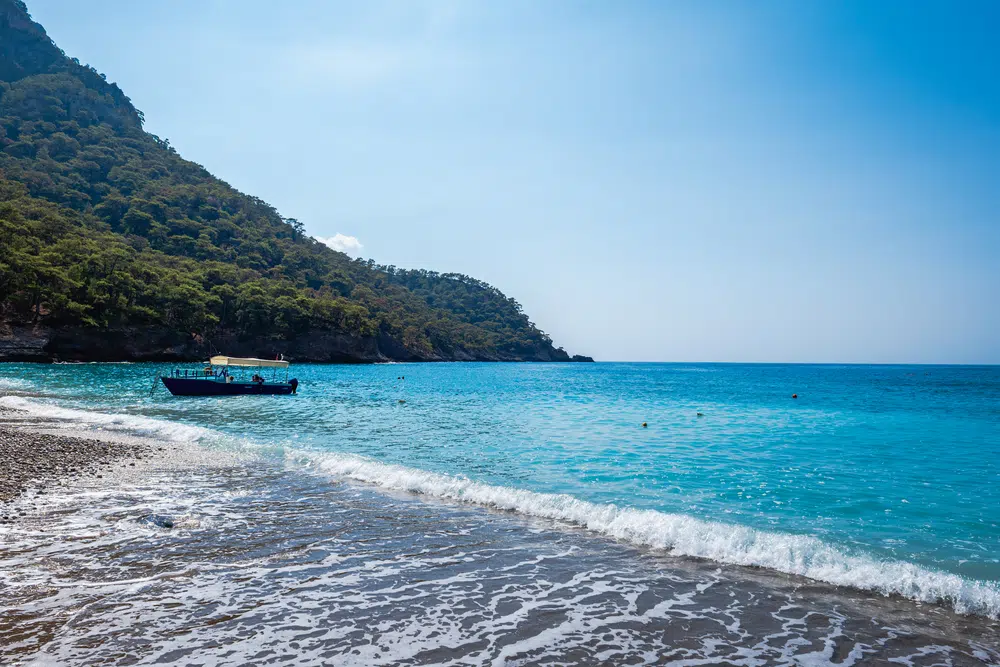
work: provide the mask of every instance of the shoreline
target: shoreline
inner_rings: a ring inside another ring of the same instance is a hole
[[[29,493],[39,496],[56,486],[65,486],[88,478],[101,479],[121,466],[136,467],[137,463],[151,459],[159,449],[161,453],[165,448],[143,443],[129,443],[59,434],[14,425],[8,420],[11,410],[0,410],[0,458],[6,462],[0,473],[0,524],[14,521],[13,515],[5,512],[13,502]]]
[[[68,428],[63,423],[40,421],[28,412],[8,407],[0,407],[0,461],[5,462],[0,471],[0,525],[9,525],[28,516],[33,511],[45,511],[36,501],[58,490],[83,490],[97,485],[117,487],[150,471],[184,468],[231,466],[246,455],[207,451],[195,445],[188,446],[152,437]],[[0,396],[9,395],[0,390]]]
[[[526,519],[546,519],[636,547],[662,551],[671,557],[704,560],[725,567],[758,568],[778,576],[793,576],[818,585],[938,606],[960,615],[980,616],[996,622],[995,585],[987,580],[968,580],[944,571],[928,570],[905,561],[886,561],[852,558],[808,536],[762,531],[738,524],[708,522],[679,515],[590,503],[563,496],[495,486],[343,453],[298,451],[285,445],[285,455],[330,478],[371,488],[381,493],[403,493],[428,500],[470,505],[486,511],[511,512]],[[9,524],[45,508],[34,504],[49,490],[127,487],[140,474],[179,468],[197,473],[195,469],[245,463],[253,451],[222,451],[196,444],[200,436],[196,431],[167,439],[119,431],[113,419],[110,431],[99,425],[96,430],[67,428],[65,415],[51,419],[19,407],[1,406],[0,411],[0,456],[17,463],[0,473],[0,519]],[[803,554],[801,567],[792,567],[767,556],[775,543],[782,549],[793,547]],[[704,534],[710,534],[710,544],[744,546],[739,553],[706,551]],[[886,576],[890,575],[907,585],[887,583]],[[99,410],[96,414],[113,417],[116,413]],[[25,502],[5,505],[23,497]]]
[[[454,363],[461,364],[546,364],[569,365],[599,363],[591,357],[563,359],[505,358],[446,358],[424,359],[396,359],[387,357],[383,359],[369,360],[327,360],[311,358],[286,358],[288,362],[300,365],[355,366],[389,365],[394,364],[422,364],[433,365]],[[29,364],[46,365],[69,364],[134,364],[151,363],[174,364],[203,364],[210,354],[180,358],[165,356],[136,357],[126,358],[62,358],[55,356],[47,358],[26,358],[0,357],[0,364]],[[671,364],[675,362],[622,362],[623,363],[662,363]],[[701,362],[676,362],[680,364],[697,364]],[[738,366],[742,362],[733,362]],[[583,355],[573,355],[579,357]]]
[[[660,550],[672,557],[704,560],[725,567],[758,568],[778,576],[800,577],[814,584],[938,606],[960,615],[979,616],[997,622],[996,606],[981,597],[992,584],[987,581],[965,580],[944,571],[926,570],[905,561],[851,562],[832,573],[827,572],[831,555],[843,566],[845,555],[808,537],[756,530],[746,526],[695,520],[684,516],[594,504],[557,495],[498,487],[346,454],[320,453],[317,460],[293,449],[286,452],[324,475],[391,494],[400,492],[433,501],[453,502],[489,511],[511,512],[527,519],[550,519],[596,536],[621,541],[634,547]],[[0,455],[14,461],[18,451],[26,452],[26,460],[0,473],[0,517],[7,525],[42,509],[33,503],[52,488],[108,487],[127,484],[136,474],[164,469],[213,467],[247,461],[248,452],[225,452],[171,439],[105,430],[68,430],[63,420],[39,419],[28,410],[5,406],[0,407]],[[709,531],[717,542],[750,544],[752,553],[731,554],[706,552],[701,543],[665,543],[663,534],[688,533],[693,529],[699,534]],[[800,546],[807,565],[815,555],[817,572],[770,561],[768,544],[786,544],[789,540]],[[886,568],[895,572],[897,582],[908,582],[908,588],[885,582]],[[851,572],[873,573],[878,579],[857,581]],[[9,489],[7,503],[24,498],[16,507],[5,505],[4,490]],[[915,577],[921,579],[931,578],[914,589]],[[60,458],[63,452],[71,452],[68,462]],[[99,410],[98,414],[112,416],[116,413]],[[24,444],[7,445],[20,438]]]
[[[384,491],[364,484],[331,484],[325,475],[311,475],[276,464],[224,471],[165,470],[124,483],[125,493],[115,491],[115,479],[104,480],[102,492],[66,495],[15,532],[5,574],[11,596],[5,603],[14,623],[0,629],[0,657],[22,664],[93,664],[128,651],[144,662],[164,661],[182,648],[190,660],[210,658],[221,641],[243,662],[252,662],[262,649],[247,633],[248,625],[272,636],[276,652],[290,645],[325,665],[360,649],[374,664],[441,663],[448,657],[484,665],[483,656],[517,656],[510,664],[531,664],[536,651],[575,656],[574,664],[610,664],[595,647],[609,632],[621,643],[616,654],[633,657],[648,653],[703,659],[701,664],[728,664],[735,650],[763,665],[792,655],[828,659],[824,664],[862,664],[923,655],[955,665],[995,664],[1000,648],[989,638],[995,622],[897,598],[838,588],[767,571],[669,555],[658,549],[619,543],[558,522],[413,494]],[[316,633],[326,628],[350,627],[360,634]],[[386,640],[357,638],[382,627]],[[581,623],[568,629],[560,613]]]
[[[407,362],[479,361],[490,362],[546,362],[563,363],[592,362],[593,358],[583,355],[572,355],[548,343],[520,351],[484,350],[457,347],[453,349],[436,348],[424,353],[416,353],[405,348],[401,342],[385,335],[362,337],[330,331],[316,331],[298,338],[275,340],[264,337],[239,337],[226,332],[210,339],[162,327],[121,327],[108,330],[94,329],[82,326],[52,327],[42,324],[0,322],[0,362],[51,363],[56,361],[107,362],[125,361],[140,362],[199,363],[221,350],[232,356],[271,358],[278,353],[297,363],[365,364],[396,361]]]
[[[1000,648],[985,639],[998,626],[995,618],[958,612],[947,602],[922,603],[904,596],[842,586],[775,570],[672,553],[656,546],[631,543],[580,525],[488,504],[377,484],[314,463],[303,468],[278,460],[247,466],[253,455],[213,450],[201,445],[105,430],[88,431],[17,408],[0,407],[0,454],[12,459],[8,446],[15,439],[32,460],[0,472],[0,478],[33,475],[11,501],[0,500],[0,531],[23,542],[4,556],[13,564],[26,553],[24,543],[58,558],[38,561],[39,575],[9,569],[8,580],[41,583],[48,592],[36,600],[24,586],[8,610],[27,618],[43,599],[50,605],[37,621],[21,620],[17,631],[44,637],[50,630],[50,616],[61,617],[70,613],[61,596],[69,595],[85,606],[97,591],[146,612],[164,596],[189,595],[189,584],[173,592],[170,581],[203,578],[239,601],[247,568],[265,553],[273,560],[254,581],[274,611],[273,624],[283,617],[287,586],[271,596],[268,582],[295,579],[302,565],[323,582],[323,596],[358,595],[352,586],[340,587],[346,558],[381,565],[397,587],[396,564],[423,558],[435,574],[440,566],[457,568],[452,578],[412,575],[435,596],[468,577],[496,577],[494,558],[506,560],[509,550],[526,552],[506,565],[529,568],[515,583],[522,595],[540,586],[533,569],[539,550],[564,542],[541,560],[562,563],[567,582],[592,570],[578,571],[573,552],[598,554],[591,566],[616,571],[623,559],[645,570],[636,590],[663,589],[661,604],[672,605],[688,596],[670,591],[678,580],[699,580],[697,614],[736,622],[754,642],[781,629],[770,625],[786,616],[784,599],[848,629],[849,641],[875,657],[912,653],[922,646],[945,645],[963,665],[980,643],[991,660]],[[868,618],[913,632],[913,649],[878,648],[874,640],[890,640],[869,627]],[[659,618],[635,615],[641,627],[635,641],[656,642],[657,632],[670,627],[672,611]],[[103,625],[116,623],[98,604],[85,613],[87,632],[112,632]],[[72,628],[57,630],[53,646],[68,645],[80,639]],[[444,540],[429,555],[414,546],[429,537]],[[73,475],[62,453],[68,449],[84,461]],[[595,603],[596,622],[611,622],[617,616]],[[480,559],[478,531],[496,554]],[[60,569],[64,557],[85,563],[79,571]],[[45,655],[36,648],[13,649],[12,655]],[[385,580],[370,592],[380,605]],[[453,550],[455,556],[438,561],[437,549]],[[614,590],[623,585],[616,574],[605,583]],[[679,638],[694,641],[702,630],[685,632]],[[325,606],[335,618],[349,607]],[[723,613],[734,594],[745,599]],[[471,571],[466,570],[469,553],[479,560]],[[545,602],[564,609],[559,595]],[[475,590],[449,593],[476,598]],[[327,549],[331,552],[314,560],[310,554]],[[161,630],[176,627],[163,617]],[[739,631],[729,639],[739,646]],[[413,537],[397,542],[409,530]],[[578,595],[591,595],[585,585]]]

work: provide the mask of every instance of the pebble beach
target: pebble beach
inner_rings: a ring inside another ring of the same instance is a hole
[[[25,492],[43,496],[51,486],[62,486],[76,479],[87,477],[102,478],[104,473],[121,464],[134,467],[135,463],[153,455],[148,445],[105,441],[32,431],[22,427],[0,424],[0,459],[4,464],[0,468],[0,503],[6,504]],[[3,512],[4,505],[0,504],[0,522],[12,521],[13,517]]]
[[[0,402],[0,664],[346,664],[369,665],[426,664],[833,664],[1000,665],[994,584],[882,558],[850,558],[813,538],[669,513],[601,505],[593,490],[577,489],[580,499],[529,488],[547,470],[550,491],[565,491],[566,477],[547,456],[558,451],[560,467],[575,455],[567,434],[576,434],[586,453],[619,430],[645,442],[636,459],[620,456],[615,465],[657,470],[656,451],[671,451],[672,464],[690,477],[713,474],[703,459],[730,436],[755,454],[741,465],[765,465],[766,455],[846,427],[801,396],[777,407],[792,422],[781,429],[755,409],[734,405],[742,430],[753,416],[760,431],[735,433],[718,406],[666,426],[674,400],[657,396],[660,419],[637,413],[595,435],[591,419],[549,388],[585,385],[591,404],[633,379],[648,384],[651,375],[700,395],[747,380],[759,392],[772,374],[776,385],[807,384],[799,375],[859,372],[827,369],[653,368],[634,375],[629,367],[588,370],[487,366],[409,366],[405,388],[394,366],[299,368],[309,390],[294,397],[188,400],[153,394],[137,380],[156,368],[95,364],[84,366],[10,366]],[[790,571],[774,558],[772,567],[751,566],[760,554],[791,554],[800,562],[869,578],[840,585]],[[768,515],[793,524],[797,516],[771,500],[797,487],[787,475],[754,491],[740,506],[774,504]],[[888,518],[866,515],[884,530],[906,528],[905,510],[931,491],[912,486]],[[492,395],[517,380],[497,403],[471,399],[468,387],[478,381]],[[993,442],[969,419],[966,432],[949,423],[950,436]],[[683,438],[697,442],[698,461],[684,461]],[[867,487],[856,483],[836,496],[855,500]],[[808,488],[825,491],[843,478],[827,476]],[[958,550],[965,544],[946,540],[945,524],[935,545]],[[613,390],[598,391],[596,372],[609,374]],[[980,371],[948,370],[938,384]],[[962,563],[984,577],[992,562]],[[559,418],[558,433],[532,413]],[[705,515],[732,520],[731,505]],[[698,558],[709,543],[729,550]],[[907,433],[908,423],[895,418],[893,434]],[[823,453],[810,449],[802,454],[815,463]],[[992,533],[974,534],[985,546]],[[456,405],[456,386],[467,399]],[[989,496],[987,485],[973,499]]]

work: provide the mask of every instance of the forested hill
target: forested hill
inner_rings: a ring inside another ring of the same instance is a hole
[[[0,359],[198,359],[215,350],[234,355],[285,355],[298,360],[345,361],[473,359],[496,360],[568,360],[568,355],[531,323],[517,302],[487,284],[463,275],[401,270],[347,257],[305,235],[301,223],[283,217],[266,202],[239,192],[198,165],[181,158],[168,142],[143,131],[143,115],[106,75],[65,55],[30,17],[21,0],[0,1]]]

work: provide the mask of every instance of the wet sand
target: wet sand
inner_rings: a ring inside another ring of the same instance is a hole
[[[86,493],[54,491],[41,508],[0,532],[0,647],[0,664],[89,664],[488,665],[615,665],[638,664],[727,665],[976,665],[1000,663],[995,621],[955,614],[944,607],[827,586],[796,577],[672,556],[653,549],[635,548],[555,522],[404,494],[389,494],[264,462],[259,465],[194,470],[152,469],[120,485],[91,483]]]
[[[902,664],[911,666],[1000,664],[997,621],[903,599],[830,586],[792,576],[672,556],[656,549],[636,548],[561,523],[338,481],[313,469],[266,457],[250,463],[245,453],[239,455],[101,431],[93,434],[68,430],[65,423],[35,421],[25,412],[0,413],[0,520],[0,664],[318,664],[597,665],[642,664]]]

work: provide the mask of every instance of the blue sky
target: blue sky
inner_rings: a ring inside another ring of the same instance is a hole
[[[464,272],[492,283],[521,302],[533,320],[569,351],[612,360],[1000,363],[1000,40],[994,39],[1000,4],[989,2],[506,2],[194,2],[35,0],[28,9],[65,51],[116,80],[146,116],[147,128],[220,177],[303,222],[314,237],[355,237],[353,252],[395,266]]]

